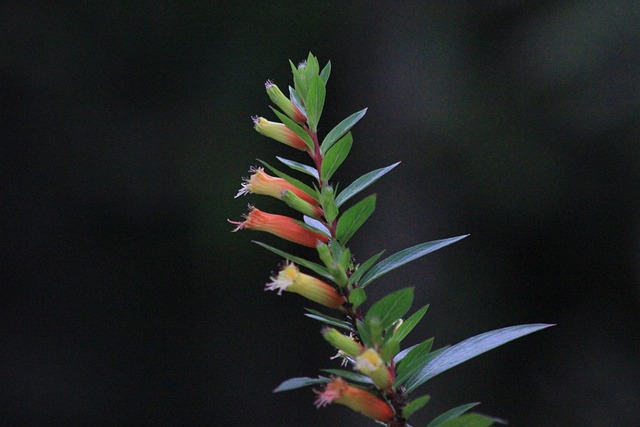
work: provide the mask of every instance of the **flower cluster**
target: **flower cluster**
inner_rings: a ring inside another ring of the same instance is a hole
[[[288,98],[270,79],[265,84],[266,94],[276,107],[272,109],[280,122],[257,116],[252,117],[254,129],[260,134],[309,156],[311,165],[279,157],[279,161],[295,172],[310,176],[315,180],[309,185],[263,162],[264,167],[251,167],[236,197],[249,194],[269,196],[280,200],[302,218],[265,212],[251,205],[242,221],[227,220],[236,227],[233,231],[250,230],[264,232],[308,248],[315,248],[319,260],[304,259],[261,242],[255,242],[285,259],[278,272],[272,275],[264,290],[294,293],[320,306],[324,310],[333,310],[332,315],[309,308],[306,315],[325,324],[321,331],[323,338],[337,350],[337,355],[350,370],[330,369],[330,377],[320,376],[316,379],[305,377],[285,381],[275,391],[282,391],[312,385],[316,394],[315,406],[319,408],[334,403],[343,405],[389,427],[408,427],[407,420],[414,412],[427,404],[429,395],[411,399],[411,392],[437,374],[503,343],[549,325],[525,325],[493,331],[473,338],[474,346],[461,343],[450,348],[431,351],[433,338],[401,351],[401,342],[425,315],[428,306],[422,307],[403,321],[413,302],[413,288],[399,289],[376,302],[365,312],[360,308],[367,298],[365,289],[370,283],[398,267],[466,237],[462,236],[419,244],[401,251],[379,262],[382,252],[358,264],[346,244],[375,210],[376,196],[370,195],[343,210],[347,202],[395,167],[398,163],[368,172],[338,192],[330,180],[350,152],[353,140],[350,130],[366,114],[366,108],[347,117],[320,139],[317,131],[325,100],[326,86],[331,70],[330,62],[321,70],[317,60],[310,52],[307,60],[296,66],[291,62],[294,86],[289,88]],[[464,413],[473,405],[464,405],[447,413],[447,420],[465,417]],[[494,419],[470,413],[480,420],[482,426],[493,425]]]

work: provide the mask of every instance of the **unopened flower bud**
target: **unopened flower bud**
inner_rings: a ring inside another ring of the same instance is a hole
[[[359,343],[352,338],[343,334],[336,329],[329,327],[324,327],[321,332],[325,340],[326,340],[337,349],[346,355],[354,359],[364,351],[363,345]]]
[[[266,91],[271,101],[289,117],[298,123],[303,124],[306,122],[307,118],[295,104],[290,99],[285,96],[278,86],[274,84],[269,80],[265,84]]]
[[[293,192],[288,189],[283,189],[280,194],[280,199],[284,201],[288,206],[310,217],[318,219],[322,217],[323,213],[322,209],[318,205],[314,206]]]
[[[284,124],[270,121],[262,117],[253,116],[254,129],[261,134],[292,147],[302,151],[307,151],[308,147],[304,140],[287,127]]]

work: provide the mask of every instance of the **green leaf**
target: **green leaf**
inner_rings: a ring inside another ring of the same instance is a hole
[[[429,306],[425,305],[404,321],[397,329],[394,334],[394,336],[398,341],[402,341],[413,329],[419,322],[422,318],[426,312]]]
[[[367,112],[367,108],[364,109],[352,114],[343,120],[337,125],[326,135],[321,144],[320,149],[322,154],[326,154],[329,149],[335,143],[353,127]]]
[[[303,219],[305,224],[306,224],[307,228],[311,228],[315,231],[328,236],[331,237],[331,234],[327,227],[321,222],[313,218],[303,215]]]
[[[304,309],[308,311],[308,313],[305,313],[305,316],[319,321],[326,324],[344,329],[353,332],[352,325],[348,322],[327,315],[314,309],[306,308]]]
[[[371,332],[369,329],[368,325],[364,322],[360,320],[356,320],[356,325],[358,333],[359,334],[363,344],[367,347],[373,347],[372,337],[371,336]]]
[[[304,173],[313,177],[316,179],[319,179],[317,169],[311,166],[307,165],[291,160],[286,159],[278,156],[275,157],[284,164],[294,170]]]
[[[384,252],[384,250],[376,254],[357,267],[357,268],[349,278],[349,284],[353,285],[357,283],[361,276],[365,273],[371,268]]]
[[[327,63],[320,73],[320,76],[324,82],[326,87],[330,74],[331,70],[331,63],[329,60]]]
[[[461,416],[447,421],[440,426],[443,427],[488,427],[492,426],[496,423],[506,424],[505,420],[489,417],[475,413],[469,413]]]
[[[290,254],[279,249],[273,247],[264,243],[254,240],[253,242],[266,249],[272,252],[289,260],[294,263],[307,268],[327,279],[333,280],[332,276],[324,266]]]
[[[392,334],[383,344],[380,351],[380,355],[385,362],[389,363],[393,358],[399,351],[400,347],[400,343]]]
[[[273,167],[266,162],[262,160],[258,159],[258,161],[266,167],[273,173],[279,177],[285,179],[285,180],[306,193],[316,199],[320,198],[319,197],[319,193],[307,185],[300,181],[284,173]]]
[[[289,87],[290,99],[295,106],[306,116],[306,110],[304,107],[303,103],[295,89],[290,86]]]
[[[320,202],[323,209],[325,218],[329,224],[333,223],[339,213],[338,207],[336,206],[334,198],[335,194],[333,188],[329,185],[322,187],[320,198]]]
[[[364,287],[374,280],[387,273],[405,264],[448,245],[456,242],[468,236],[468,234],[456,237],[423,243],[400,251],[382,261],[376,265],[363,276],[359,284]]]
[[[360,383],[370,385],[374,383],[370,378],[366,376],[352,371],[348,371],[339,369],[322,369],[322,371],[330,374],[339,376],[352,381]]]
[[[479,404],[479,402],[476,402],[463,405],[449,410],[432,420],[426,427],[438,427],[443,426],[445,422],[458,417],[462,415],[471,409]]]
[[[272,107],[271,108],[273,111],[287,128],[291,130],[299,137],[304,141],[310,150],[310,152],[314,152],[315,148],[314,143],[310,135],[299,125],[294,121],[284,114]]]
[[[417,373],[406,382],[407,393],[409,393],[422,384],[439,374],[464,362],[481,354],[513,340],[551,326],[551,324],[528,324],[508,327],[484,333],[465,340],[448,348],[428,363]]]
[[[339,140],[332,148],[328,150],[324,157],[321,169],[322,173],[321,174],[322,178],[325,182],[329,181],[335,172],[343,162],[347,156],[352,146],[353,139],[351,133],[347,133],[344,137]]]
[[[398,319],[402,317],[410,308],[413,301],[413,288],[409,287],[396,291],[384,297],[372,305],[365,316],[365,323],[371,323],[374,319],[378,319],[381,329],[385,329],[392,324]]]
[[[412,347],[410,351],[398,362],[396,370],[396,378],[394,382],[396,386],[402,385],[409,378],[422,368],[427,363],[440,353],[434,352],[430,353],[434,340],[435,339],[431,338],[417,345]]]
[[[306,62],[306,67],[305,69],[308,74],[309,77],[313,77],[319,74],[319,63],[316,57],[310,52],[309,53]]]
[[[316,132],[317,128],[322,112],[325,100],[326,90],[324,82],[320,76],[316,76],[312,77],[310,83],[308,91],[305,100],[305,105],[309,127],[312,132]]]
[[[364,223],[375,210],[376,195],[374,194],[362,200],[350,208],[342,214],[338,221],[336,229],[336,239],[343,245],[347,243],[348,241]]]
[[[402,410],[402,415],[404,418],[408,418],[414,413],[418,410],[422,408],[428,403],[430,399],[430,395],[424,395],[417,398],[408,403]]]
[[[338,207],[357,194],[372,184],[399,164],[401,162],[398,162],[389,166],[372,171],[358,178],[343,190],[336,198],[336,204]]]
[[[367,296],[364,290],[360,288],[355,288],[357,289],[352,290],[349,296],[349,301],[352,305],[352,307],[354,310],[358,308],[362,303],[366,301]]]
[[[306,79],[306,73],[304,68],[299,68],[290,60],[290,64],[293,76],[295,89],[299,96],[303,104],[304,104],[308,86]]]
[[[329,383],[331,379],[320,377],[316,378],[304,377],[298,377],[287,380],[282,383],[273,391],[274,393],[296,389],[312,385],[325,383]]]

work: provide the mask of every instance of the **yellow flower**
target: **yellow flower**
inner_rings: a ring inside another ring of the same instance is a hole
[[[265,286],[265,290],[277,291],[280,296],[283,291],[296,293],[310,300],[327,307],[339,309],[345,302],[344,297],[339,294],[336,288],[312,276],[300,272],[297,266],[288,262],[279,272],[277,276],[272,277],[270,282]]]
[[[390,391],[393,383],[393,376],[382,358],[376,350],[370,348],[361,353],[356,359],[355,369],[359,371],[363,374],[371,378],[376,386],[381,389],[386,391]]]

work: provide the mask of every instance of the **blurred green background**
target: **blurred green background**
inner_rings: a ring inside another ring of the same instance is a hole
[[[256,237],[293,252],[298,248],[249,231],[233,234],[226,218],[239,219],[249,201],[268,211],[285,212],[276,202],[255,197],[233,198],[248,167],[291,151],[253,132],[250,115],[272,117],[262,83],[268,78],[285,88],[291,80],[288,59],[298,63],[310,51],[333,64],[321,134],[351,113],[368,106],[369,112],[355,128],[353,153],[335,177],[345,185],[360,174],[399,161],[403,163],[367,193],[378,192],[378,211],[351,243],[360,261],[385,248],[388,254],[417,243],[469,233],[469,238],[384,277],[371,287],[371,301],[398,287],[416,286],[416,306],[431,303],[425,323],[412,334],[407,345],[434,336],[439,347],[488,330],[521,323],[549,322],[559,325],[508,345],[441,375],[418,390],[432,395],[432,403],[414,419],[417,427],[452,406],[481,400],[479,411],[508,419],[513,426],[632,426],[640,420],[640,286],[639,5],[635,1],[335,2],[160,2],[17,2],[1,6],[0,101],[2,108],[2,272],[0,378],[0,422],[5,425],[84,425],[369,426],[374,424],[338,405],[316,411],[310,389],[273,395],[271,390],[289,376],[316,376],[318,367],[336,367],[331,348],[321,339],[318,323],[302,316],[304,302],[293,295],[266,294],[262,288],[281,260],[249,242]]]

